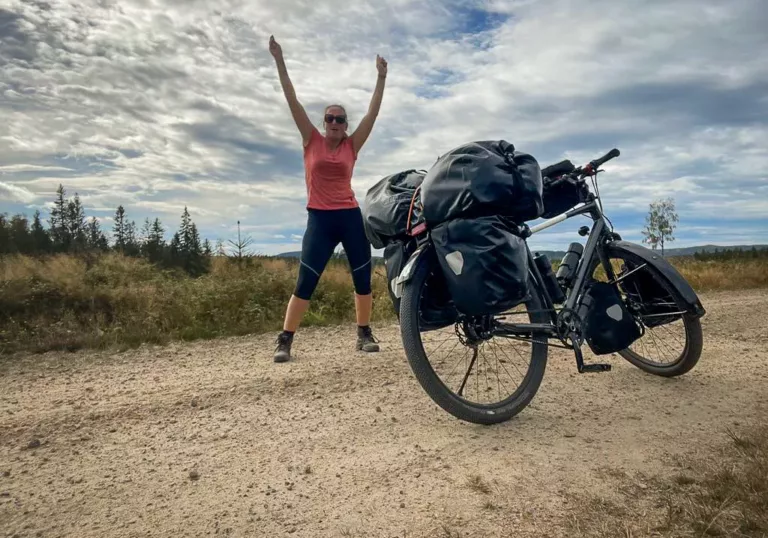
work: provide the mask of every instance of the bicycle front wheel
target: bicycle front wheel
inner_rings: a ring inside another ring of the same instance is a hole
[[[660,272],[639,257],[625,250],[607,245],[606,254],[617,278],[620,292],[625,303],[635,318],[643,325],[644,334],[628,348],[618,352],[624,359],[645,372],[664,377],[673,377],[685,374],[697,364],[702,353],[703,337],[700,319],[688,310],[686,303],[673,284]],[[599,268],[592,276],[597,280],[606,280],[604,268],[598,263]]]

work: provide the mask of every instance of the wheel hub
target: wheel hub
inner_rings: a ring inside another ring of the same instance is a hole
[[[478,317],[468,317],[456,324],[456,333],[463,345],[473,348],[477,348],[480,344],[493,338],[493,318],[489,316],[480,316]]]

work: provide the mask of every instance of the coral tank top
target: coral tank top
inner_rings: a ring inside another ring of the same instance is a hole
[[[351,186],[351,181],[355,163],[357,158],[351,139],[346,136],[335,150],[328,149],[324,138],[317,129],[313,129],[310,140],[304,150],[305,178],[308,198],[307,207],[313,209],[330,210],[356,208],[358,204]]]

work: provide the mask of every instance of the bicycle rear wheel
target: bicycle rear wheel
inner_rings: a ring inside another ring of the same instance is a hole
[[[527,342],[496,336],[487,330],[483,338],[477,338],[478,331],[476,325],[460,320],[445,327],[436,329],[425,324],[423,304],[429,287],[439,281],[440,269],[434,256],[424,256],[420,261],[411,280],[404,286],[400,311],[400,325],[406,356],[418,382],[435,403],[448,413],[464,421],[487,425],[507,421],[524,409],[534,397],[544,376],[548,350],[545,336],[540,335]],[[488,316],[484,323],[489,327],[503,317],[521,323],[548,323],[548,317],[541,311],[543,302],[537,288],[530,283],[530,300],[502,316]]]

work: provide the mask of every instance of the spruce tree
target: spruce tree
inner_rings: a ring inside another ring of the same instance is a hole
[[[6,214],[0,214],[0,254],[7,254],[12,252],[12,244],[11,237],[10,228]]]
[[[79,252],[84,251],[87,245],[86,230],[86,225],[84,209],[80,201],[78,193],[75,193],[74,199],[68,202],[65,222],[70,243],[68,251],[75,252]]]
[[[151,225],[144,247],[144,254],[151,262],[156,263],[163,261],[163,257],[165,246],[165,241],[164,237],[165,231],[159,219],[156,218]]]
[[[86,233],[88,250],[104,252],[108,250],[109,248],[107,237],[101,229],[100,224],[97,218],[93,217],[86,223]]]
[[[124,254],[126,246],[126,232],[125,211],[122,205],[119,205],[115,213],[113,231],[114,249]]]
[[[136,256],[140,255],[140,244],[137,235],[135,221],[130,221],[125,226],[125,242],[124,253],[129,256]]]
[[[51,250],[51,238],[47,231],[44,228],[42,224],[40,211],[36,210],[34,214],[31,230],[32,241],[34,246],[34,252],[37,254],[48,254]]]
[[[66,193],[61,183],[56,192],[57,196],[54,202],[54,207],[52,208],[49,222],[50,228],[50,233],[54,250],[58,252],[65,252],[69,250],[71,239],[67,225],[68,219],[68,204],[65,197]]]
[[[29,224],[25,215],[17,214],[12,217],[9,223],[10,240],[12,247],[12,251],[21,254],[32,254],[34,250],[34,246],[29,228]]]

